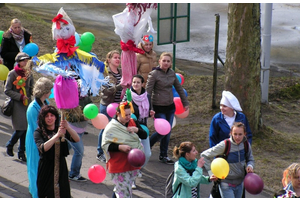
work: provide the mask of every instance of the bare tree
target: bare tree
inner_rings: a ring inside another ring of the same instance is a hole
[[[260,10],[260,3],[230,3],[228,6],[228,33],[226,53],[225,72],[225,89],[230,91],[237,96],[241,104],[243,111],[247,117],[253,132],[258,130],[261,113],[261,105],[260,71],[261,37]]]

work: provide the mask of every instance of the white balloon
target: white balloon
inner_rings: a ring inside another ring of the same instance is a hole
[[[172,126],[172,128],[174,128],[176,124],[176,117],[174,115]]]

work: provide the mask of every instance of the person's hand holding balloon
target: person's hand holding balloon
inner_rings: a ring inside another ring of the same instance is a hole
[[[119,145],[119,150],[123,152],[128,153],[130,152],[131,148],[129,145]]]
[[[247,166],[246,170],[248,174],[249,173],[253,173],[254,172],[252,167],[251,166]]]
[[[210,181],[217,181],[219,179],[214,175],[213,174],[210,178]]]
[[[150,117],[153,118],[154,118],[155,112],[154,110],[150,110]]]

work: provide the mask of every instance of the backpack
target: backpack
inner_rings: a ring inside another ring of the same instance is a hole
[[[228,138],[229,139],[225,139],[225,149],[223,155],[217,157],[221,157],[225,159],[226,161],[228,156],[228,155],[230,151],[231,145],[230,139]],[[248,152],[249,147],[248,145],[248,141],[246,141],[248,140],[244,141],[244,146],[245,154],[249,153]],[[244,157],[247,158],[247,156]],[[246,160],[247,162],[247,159]]]
[[[174,194],[179,190],[177,189],[181,189],[181,187],[182,183],[179,184],[175,190],[173,194],[172,188],[174,177],[174,168],[173,170],[168,176],[166,180],[165,189],[165,198],[172,198]]]

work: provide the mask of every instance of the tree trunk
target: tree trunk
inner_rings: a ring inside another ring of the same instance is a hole
[[[258,131],[259,123],[261,115],[261,105],[260,70],[261,65],[260,61],[261,47],[261,36],[260,13],[260,3],[232,3],[228,5],[228,35],[226,52],[225,73],[225,90],[231,91],[238,99],[240,103],[244,113],[249,121],[252,132]]]

